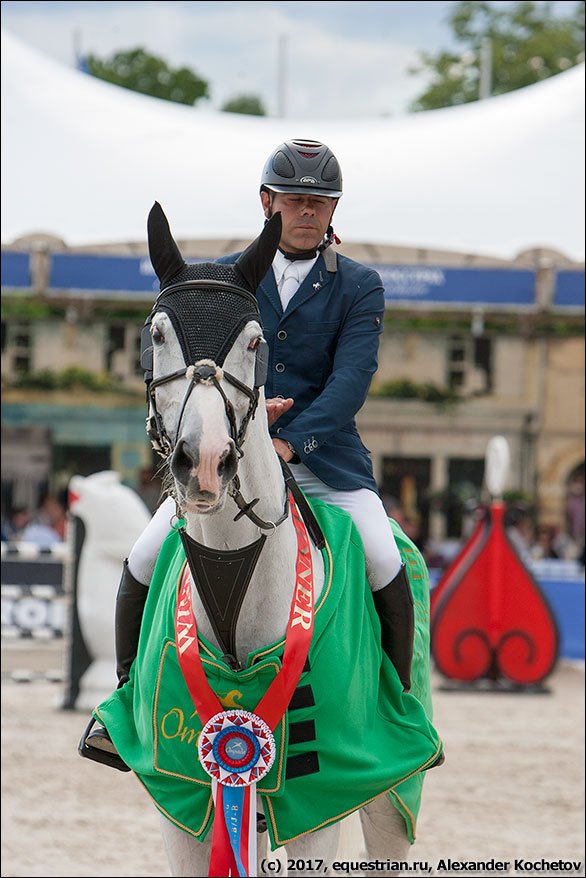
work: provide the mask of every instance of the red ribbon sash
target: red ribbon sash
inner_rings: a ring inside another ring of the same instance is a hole
[[[310,543],[305,525],[291,494],[290,507],[297,538],[296,581],[288,623],[281,667],[254,711],[273,732],[286,711],[306,661],[313,631],[314,607],[313,572]],[[175,618],[176,642],[179,665],[203,727],[217,714],[223,712],[223,707],[208,683],[200,658],[197,631],[191,596],[191,577],[186,569],[179,588]],[[250,825],[254,813],[252,803],[255,799],[256,782],[246,787],[243,794],[241,814],[236,818],[241,842],[237,863],[228,833],[223,785],[213,780],[212,786],[215,809],[209,876],[256,875],[256,838]]]
[[[310,543],[304,523],[291,494],[290,506],[297,537],[298,549],[296,567],[296,581],[288,624],[281,668],[254,711],[274,731],[286,711],[305,664],[313,631],[314,613],[313,572]],[[209,685],[200,659],[196,623],[191,601],[191,577],[184,574],[179,591],[175,619],[176,641],[179,664],[195,706],[203,726],[216,714],[224,709]]]

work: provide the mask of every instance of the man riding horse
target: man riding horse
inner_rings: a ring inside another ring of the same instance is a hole
[[[358,529],[364,546],[368,578],[381,624],[382,644],[398,673],[405,691],[409,691],[414,633],[413,602],[409,582],[374,476],[370,456],[360,440],[354,417],[363,404],[378,364],[377,357],[385,310],[384,291],[379,274],[330,249],[336,239],[331,222],[342,191],[342,176],[338,160],[325,144],[308,140],[289,140],[274,149],[262,170],[260,195],[265,218],[281,212],[282,236],[272,267],[255,291],[270,354],[266,388],[268,416],[276,452],[288,463],[303,492],[349,511]],[[118,676],[126,676],[136,651],[142,608],[160,545],[167,533],[172,507],[164,503],[130,554],[121,583],[116,619]],[[220,263],[235,263],[239,253],[219,258]]]
[[[360,807],[367,849],[384,855],[391,836],[396,847],[413,841],[424,770],[442,762],[441,742],[431,724],[428,621],[429,581],[421,555],[384,511],[367,452],[357,432],[355,416],[365,400],[375,370],[384,314],[384,293],[379,274],[333,252],[332,217],[343,188],[338,162],[327,146],[310,140],[284,142],[272,153],[263,170],[260,195],[267,223],[264,231],[245,252],[191,267],[182,260],[159,204],[149,216],[149,250],[162,289],[144,329],[143,361],[150,405],[148,431],[155,448],[168,460],[176,494],[163,502],[126,560],[116,603],[116,655],[119,690],[93,712],[107,727],[84,737],[80,750],[112,750],[102,761],[121,767],[108,732],[166,817],[162,828],[171,862],[196,861],[192,838],[206,838],[211,812],[206,774],[164,749],[166,740],[199,737],[201,767],[229,757],[216,747],[233,704],[206,723],[202,690],[213,706],[225,685],[243,687],[251,673],[255,686],[268,668],[255,660],[270,657],[285,668],[279,709],[267,728],[289,728],[288,712],[309,709],[312,720],[296,723],[306,737],[282,736],[278,780],[262,801],[272,843],[297,849],[306,834],[323,833]],[[243,515],[260,530],[284,534],[300,507],[296,594],[305,595],[303,607],[293,602],[285,640],[261,608],[275,598],[273,585],[293,569],[277,534],[256,568],[265,579],[251,579],[259,610],[240,621],[241,646],[236,645],[238,614],[267,535],[244,546],[232,531]],[[277,521],[263,520],[239,490],[239,458],[249,478],[256,448],[264,455],[266,486],[256,481],[254,490],[276,489],[274,468],[281,457],[287,501]],[[313,554],[320,589],[315,596],[316,630],[303,649],[288,647],[290,631],[305,629],[313,618],[313,599],[306,590],[304,564]],[[192,687],[190,667],[199,666],[195,618],[190,606],[195,586],[199,594],[197,623],[202,646],[213,659]],[[217,513],[223,528],[208,549],[198,520]],[[218,569],[236,556],[248,575],[223,584]],[[254,353],[253,377],[243,381],[223,361],[238,362],[238,349],[243,363]],[[248,694],[260,715],[245,713],[261,728],[272,683],[263,698]],[[272,441],[256,410],[263,384]],[[190,728],[170,729],[169,718],[186,717],[194,704]],[[223,497],[230,496],[240,511],[226,518]],[[257,437],[245,457],[242,447],[247,429]],[[217,581],[228,597],[221,608],[212,582]],[[201,441],[204,434],[213,453],[205,463]],[[230,392],[246,404],[238,417]],[[188,640],[191,657],[185,669],[181,659]],[[221,405],[207,425],[205,409]],[[224,767],[219,785],[232,783]],[[236,744],[244,749],[246,735],[238,733]],[[169,528],[178,515],[188,522]],[[303,673],[307,684],[293,691]]]

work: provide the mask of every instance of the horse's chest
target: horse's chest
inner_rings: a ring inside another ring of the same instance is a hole
[[[239,610],[233,616],[236,659],[244,666],[248,654],[285,638],[295,590],[296,581],[294,560],[289,564],[284,564],[282,558],[275,557],[255,572],[247,588]],[[207,610],[201,599],[196,587],[192,585],[192,600],[198,631],[219,649],[225,652],[225,644],[220,643],[216,635],[217,629],[224,627],[228,616],[233,609],[226,604],[235,599],[229,590],[223,590],[223,600],[207,601]],[[315,601],[320,597],[324,581],[324,570],[321,555],[317,551],[313,560],[313,588]]]

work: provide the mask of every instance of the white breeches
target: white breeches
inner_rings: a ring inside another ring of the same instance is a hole
[[[308,497],[319,499],[342,508],[350,514],[360,534],[364,548],[368,581],[372,590],[376,591],[390,583],[400,569],[401,559],[389,521],[381,499],[374,491],[365,488],[348,491],[342,491],[331,488],[323,483],[302,464],[291,465],[291,470],[298,484]],[[128,560],[129,570],[138,581],[146,585],[150,584],[156,561],[162,544],[169,531],[170,522],[175,512],[175,502],[168,497],[161,505],[131,550]]]
[[[350,514],[360,534],[364,548],[368,580],[372,591],[377,591],[391,582],[399,571],[401,564],[401,558],[387,514],[380,498],[374,491],[365,488],[347,491],[336,490],[324,484],[303,464],[290,464],[290,468],[297,482],[306,495],[340,507]]]
[[[150,585],[156,563],[162,544],[169,532],[171,520],[176,510],[176,503],[171,497],[167,497],[155,512],[152,518],[134,545],[128,557],[128,568],[131,574],[141,583],[146,586]]]

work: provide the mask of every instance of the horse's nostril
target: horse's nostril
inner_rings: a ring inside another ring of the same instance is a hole
[[[233,444],[231,443],[224,451],[220,459],[217,470],[219,476],[222,478],[227,480],[232,478],[236,471],[237,467],[237,455]]]
[[[177,444],[171,459],[171,472],[180,482],[187,483],[192,469],[198,465],[197,455],[192,452],[184,439],[181,439]]]

